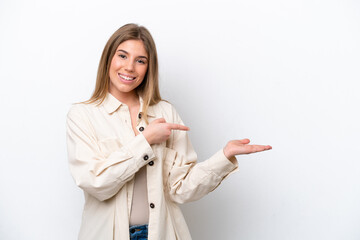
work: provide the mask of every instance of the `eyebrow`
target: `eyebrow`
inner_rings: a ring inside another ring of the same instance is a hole
[[[116,51],[120,51],[125,53],[128,54],[129,54],[127,51],[120,49]],[[138,56],[138,58],[143,58],[148,59],[146,56]]]

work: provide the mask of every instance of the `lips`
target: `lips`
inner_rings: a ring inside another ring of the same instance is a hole
[[[129,75],[127,75],[118,73],[119,78],[124,81],[127,82],[131,82],[135,80],[137,78]]]

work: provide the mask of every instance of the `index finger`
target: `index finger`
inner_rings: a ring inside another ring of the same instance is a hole
[[[169,125],[170,129],[175,130],[181,130],[186,131],[190,130],[190,128],[186,126],[180,124],[168,123],[168,127]]]

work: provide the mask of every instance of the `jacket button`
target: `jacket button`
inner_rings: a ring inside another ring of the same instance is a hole
[[[141,119],[141,113],[139,113],[138,116],[139,119]]]
[[[148,160],[149,156],[148,158],[148,155],[145,155],[143,158],[145,161]]]
[[[148,164],[151,166],[153,166],[154,162],[152,161],[151,160]]]
[[[152,203],[150,203],[150,208],[155,208],[155,205]]]
[[[140,131],[142,132],[144,129],[144,127],[140,127],[139,130]]]

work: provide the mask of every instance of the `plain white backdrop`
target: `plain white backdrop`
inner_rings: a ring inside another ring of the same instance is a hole
[[[83,203],[83,194],[73,181],[68,170],[65,137],[65,117],[71,103],[88,99],[94,89],[97,67],[103,47],[112,33],[122,25],[131,22],[146,26],[153,35],[157,45],[160,64],[160,80],[162,97],[170,101],[177,109],[186,124],[191,128],[190,137],[201,161],[210,156],[232,139],[250,138],[253,143],[273,145],[273,151],[237,157],[241,170],[224,181],[217,190],[197,202],[185,204],[182,208],[194,239],[293,240],[337,239],[360,240],[360,171],[359,142],[360,18],[360,2],[353,0],[286,0],[188,1],[96,1],[0,0],[0,77],[1,83],[0,106],[1,113],[0,128],[0,240],[65,240],[76,239],[80,226]]]

